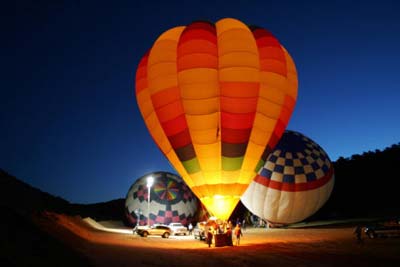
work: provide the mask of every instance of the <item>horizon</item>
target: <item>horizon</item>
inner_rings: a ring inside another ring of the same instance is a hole
[[[18,177],[11,173],[6,170],[5,170],[0,167],[0,171],[2,171],[12,177],[42,192],[49,194],[54,197],[58,197],[63,199],[71,204],[86,205],[105,203],[107,203],[113,201],[122,199],[126,200],[126,196],[123,196],[107,200],[99,200],[101,201],[87,203],[73,202],[60,196],[59,196],[47,191],[44,191],[40,188],[34,186],[24,181],[23,178]],[[386,147],[382,149],[378,149],[366,151],[364,151],[361,153],[352,154],[351,156],[347,157],[343,157],[345,161],[346,160],[351,161],[353,157],[358,155],[363,156],[364,153],[372,152],[373,153],[381,153],[388,149],[389,149],[396,145],[400,145],[400,142],[398,142]],[[160,172],[167,172],[169,171],[161,170],[153,170],[155,171],[149,173]],[[336,164],[337,162],[341,157],[340,155],[339,157],[336,161],[332,161],[333,164]],[[181,177],[176,171],[172,171],[171,173],[175,174]],[[149,174],[148,172],[141,177],[137,177],[138,179]],[[130,187],[134,184],[135,183],[133,183]]]

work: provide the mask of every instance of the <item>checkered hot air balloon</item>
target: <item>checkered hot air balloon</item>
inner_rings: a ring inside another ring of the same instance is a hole
[[[242,197],[241,200],[246,207],[254,214],[270,222],[287,224],[301,221],[313,214],[322,207],[329,197],[332,191],[334,183],[334,173],[332,164],[328,156],[322,148],[316,143],[307,137],[300,133],[292,131],[286,131],[260,171]]]
[[[134,225],[146,225],[148,216],[148,198],[147,177],[152,176],[154,179],[154,184],[151,188],[150,193],[150,223],[151,225],[155,223],[168,224],[172,222],[180,222],[185,225],[191,221],[195,215],[198,205],[198,201],[190,189],[179,176],[166,172],[155,172],[146,175],[138,179],[130,188],[126,197],[125,205],[128,221]]]

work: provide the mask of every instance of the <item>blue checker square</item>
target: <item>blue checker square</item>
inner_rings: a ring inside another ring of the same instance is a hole
[[[316,180],[316,176],[315,173],[311,172],[313,173],[310,173],[306,174],[306,176],[307,182],[315,181]]]
[[[303,167],[301,166],[297,167],[295,167],[295,174],[304,174],[305,172]]]
[[[327,173],[329,171],[329,167],[325,164],[320,168],[322,169],[324,173]]]
[[[275,165],[274,170],[274,172],[283,173],[284,167],[285,166],[280,165],[276,164],[278,165]]]
[[[274,155],[271,155],[268,160],[269,161],[275,163],[276,162],[278,157]]]
[[[301,158],[300,160],[303,165],[308,165],[309,163],[307,159],[305,158]]]
[[[262,168],[262,170],[260,174],[260,175],[264,177],[271,178],[272,174],[272,171],[265,168]]]
[[[293,166],[294,164],[292,159],[285,159],[285,165],[288,166]]]
[[[285,158],[286,156],[286,151],[282,150],[280,153],[280,157],[281,157]]]
[[[283,182],[286,183],[293,183],[295,182],[295,178],[294,175],[286,175],[286,173],[283,177]]]
[[[326,159],[326,155],[325,157],[324,153],[321,153],[320,155],[320,159],[323,161],[327,160]],[[322,152],[322,151],[321,150],[321,152]]]
[[[315,171],[319,169],[320,167],[317,162],[313,162],[311,165],[312,169]]]

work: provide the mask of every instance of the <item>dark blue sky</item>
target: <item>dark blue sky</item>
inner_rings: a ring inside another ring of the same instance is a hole
[[[33,1],[15,1],[5,18],[8,26],[3,36],[3,71],[0,112],[0,167],[30,184],[72,202],[93,203],[123,197],[135,179],[149,172],[159,170],[174,171],[152,140],[139,113],[134,94],[134,75],[140,58],[162,32],[174,26],[185,25],[196,19],[206,19],[214,22],[221,18],[232,17],[269,29],[289,51],[296,63],[299,80],[299,94],[297,104],[288,128],[303,133],[321,145],[333,160],[370,150],[382,149],[400,141],[400,4],[396,1],[314,1],[171,1],[127,1]]]

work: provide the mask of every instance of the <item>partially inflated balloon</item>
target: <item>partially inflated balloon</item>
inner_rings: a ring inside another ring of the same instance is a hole
[[[267,155],[276,144],[284,131],[294,108],[297,95],[297,76],[294,63],[288,53],[271,33],[258,27],[250,27],[237,20],[229,18],[221,20],[214,24],[200,21],[184,26],[173,28],[163,33],[155,42],[149,51],[140,61],[136,75],[136,95],[139,108],[151,135],[159,147],[192,190],[212,214],[222,219],[227,219],[259,169],[264,163]]]
[[[244,194],[241,199],[244,205],[254,214],[270,222],[287,224],[301,221],[313,214],[328,200],[334,185],[334,174],[333,167],[326,153],[320,146],[310,139],[300,133],[291,131],[287,131],[283,135],[275,149],[268,158],[264,166],[260,169],[259,173]]]
[[[198,204],[198,200],[180,177],[171,173],[165,172],[155,172],[146,175],[138,179],[130,188],[127,194],[125,204],[126,213],[128,221],[134,225],[143,225],[147,224],[149,215],[150,226],[155,223],[168,224],[172,222],[180,222],[185,225],[191,222],[195,216]],[[148,203],[148,194],[147,179],[150,175],[154,178],[154,184],[150,189],[150,203]]]

